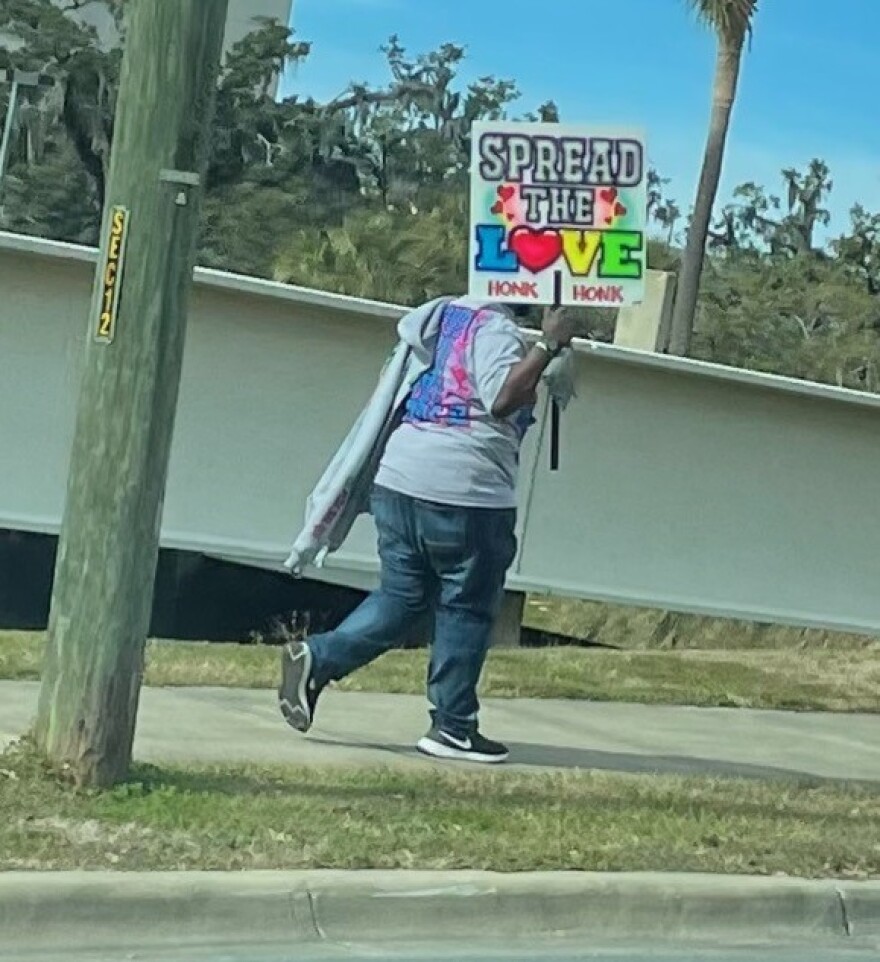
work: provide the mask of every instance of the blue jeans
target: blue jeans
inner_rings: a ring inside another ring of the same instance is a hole
[[[429,625],[432,614],[434,630],[427,689],[433,723],[454,736],[465,737],[476,732],[479,707],[476,691],[503,596],[505,576],[516,554],[515,509],[468,508],[439,505],[377,487],[373,491],[371,512],[377,528],[381,575],[380,588],[368,597],[336,630],[308,639],[314,660],[314,678],[319,686],[346,676],[411,638],[419,621]]]

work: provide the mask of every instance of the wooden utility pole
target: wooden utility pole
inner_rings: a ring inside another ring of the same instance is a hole
[[[78,784],[105,787],[125,777],[130,764],[158,553],[161,516],[180,379],[200,207],[228,0],[128,0],[126,39],[94,297],[88,321],[86,354],[50,613],[48,645],[35,732],[37,744],[53,762],[66,765]]]

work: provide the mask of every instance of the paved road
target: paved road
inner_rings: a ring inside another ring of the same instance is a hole
[[[660,948],[647,946],[563,947],[549,951],[542,945],[532,949],[521,943],[483,951],[442,946],[405,950],[382,945],[325,947],[317,949],[299,946],[284,950],[233,948],[220,952],[183,947],[157,952],[90,953],[81,956],[68,950],[55,956],[46,954],[3,957],[5,962],[49,962],[378,962],[383,959],[392,962],[870,962],[877,962],[878,946],[824,945],[768,947],[754,947],[736,950],[707,946],[664,947]]]
[[[820,779],[846,779],[880,782],[880,716],[773,712],[522,699],[488,701],[482,714],[486,732],[511,744],[511,768],[526,770],[559,769],[593,769],[625,772],[706,773],[751,777],[811,776]],[[144,689],[134,754],[144,761],[271,762],[314,764],[376,764],[425,768],[436,763],[420,757],[411,746],[426,728],[425,702],[421,697],[327,692],[320,702],[316,727],[305,739],[292,731],[280,720],[273,692],[232,689],[168,689]],[[0,681],[0,747],[29,727],[36,708],[38,684]]]

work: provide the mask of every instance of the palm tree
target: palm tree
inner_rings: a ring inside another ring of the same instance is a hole
[[[700,21],[713,29],[717,38],[717,50],[710,123],[699,182],[682,264],[670,335],[670,353],[684,355],[688,353],[693,329],[702,268],[712,212],[718,189],[731,113],[735,99],[743,49],[751,35],[752,23],[759,0],[687,0]]]
[[[654,217],[657,222],[667,230],[665,244],[671,248],[674,240],[675,232],[675,226],[681,218],[682,213],[675,200],[668,200],[657,206],[654,212]]]

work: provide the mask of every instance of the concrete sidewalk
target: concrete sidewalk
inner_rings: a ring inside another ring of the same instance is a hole
[[[486,701],[482,716],[485,732],[510,744],[510,770],[594,769],[623,772],[703,773],[747,777],[805,777],[880,782],[880,716],[647,706],[612,703],[520,699]],[[319,703],[316,725],[308,736],[300,736],[285,725],[277,709],[274,691],[206,688],[144,688],[134,755],[144,761],[258,762],[316,765],[392,765],[426,769],[438,764],[417,754],[412,745],[427,727],[426,702],[418,696],[326,692]],[[28,729],[36,709],[38,684],[0,681],[0,746]],[[476,766],[464,766],[469,771],[486,770]]]

